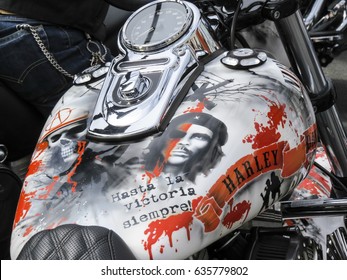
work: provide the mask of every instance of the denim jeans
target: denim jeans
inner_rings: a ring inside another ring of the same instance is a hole
[[[63,94],[72,84],[72,79],[62,74],[55,68],[52,65],[39,47],[32,34],[29,29],[17,28],[21,24],[28,24],[34,26],[45,46],[53,56],[60,66],[69,73],[73,75],[89,67],[92,57],[90,51],[87,50],[87,38],[84,32],[71,28],[59,26],[13,15],[0,15],[0,81],[3,83],[22,99],[35,106],[37,110],[46,117]],[[111,60],[111,56],[108,51],[107,60]],[[102,53],[105,49],[98,44]]]

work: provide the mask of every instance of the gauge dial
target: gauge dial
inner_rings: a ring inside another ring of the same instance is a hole
[[[149,51],[158,49],[168,45],[180,38],[189,27],[192,20],[192,12],[182,3],[178,1],[165,1],[167,2],[152,3],[152,5],[147,6],[131,17],[129,19],[125,25],[122,33],[124,42],[128,48],[139,51]]]

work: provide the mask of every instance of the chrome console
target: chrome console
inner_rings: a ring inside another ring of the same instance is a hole
[[[107,74],[97,102],[88,132],[88,138],[105,141],[127,140],[157,132],[164,128],[169,121],[183,97],[185,96],[196,76],[200,74],[203,68],[203,60],[220,49],[220,45],[213,37],[198,9],[193,5],[187,2],[174,0],[175,1],[155,1],[141,8],[128,19],[118,37],[118,44],[121,54],[114,59]]]

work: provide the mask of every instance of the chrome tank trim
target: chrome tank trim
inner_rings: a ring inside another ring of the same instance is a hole
[[[88,137],[96,140],[105,141],[126,140],[158,132],[168,120],[178,105],[178,101],[186,95],[186,89],[190,89],[185,84],[202,71],[203,60],[215,53],[221,48],[219,43],[215,40],[199,11],[193,4],[182,1],[174,1],[187,7],[192,12],[192,22],[186,33],[174,42],[163,48],[152,52],[131,50],[125,45],[121,31],[118,40],[118,45],[122,54],[115,58],[106,77],[95,108],[88,131]],[[156,4],[162,1],[154,1],[143,8]],[[141,9],[136,13],[141,13]]]

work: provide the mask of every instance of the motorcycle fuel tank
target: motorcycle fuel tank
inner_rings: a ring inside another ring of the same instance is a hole
[[[121,87],[122,76],[108,74],[105,78],[74,86],[59,101],[45,125],[34,153],[22,190],[13,229],[11,249],[12,258],[16,258],[27,241],[36,233],[66,224],[97,225],[113,230],[123,239],[137,259],[180,259],[188,257],[241,226],[290,192],[306,176],[314,157],[317,140],[314,112],[306,92],[301,83],[290,70],[273,59],[267,58],[261,63],[244,67],[235,67],[229,52],[221,53],[205,64],[202,72],[190,82],[187,91],[168,116],[167,109],[160,111],[159,125],[147,126],[146,116],[152,111],[138,117],[133,103],[144,103],[156,93],[142,96],[138,99],[128,95],[129,83]],[[153,87],[154,83],[148,71],[142,77],[136,73],[136,88]],[[109,71],[115,71],[122,61],[116,57]],[[121,138],[122,133],[127,133],[129,127],[134,129],[129,132],[131,137]],[[180,71],[176,63],[169,72]],[[133,116],[131,123],[126,123],[126,116]],[[122,104],[127,97],[131,107]],[[168,83],[160,86],[166,89],[172,86]],[[249,50],[239,50],[239,57]],[[164,113],[167,121],[160,122]],[[173,54],[183,59],[182,54]],[[158,75],[157,64],[154,71]],[[115,106],[122,107],[118,112]],[[156,86],[162,84],[159,79]]]
[[[112,229],[124,239],[138,258],[185,258],[241,225],[268,207],[295,187],[306,174],[311,163],[316,143],[316,131],[314,114],[304,90],[289,70],[270,59],[260,66],[246,70],[232,70],[223,65],[220,56],[206,65],[205,69],[195,81],[167,127],[163,132],[130,142],[119,143],[90,140],[85,136],[103,80],[84,86],[75,86],[61,99],[46,124],[35,152],[26,178],[17,212],[12,239],[12,251],[14,258],[28,239],[37,232],[64,224],[99,225]]]

